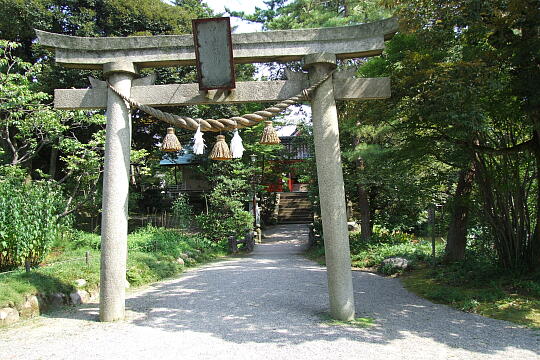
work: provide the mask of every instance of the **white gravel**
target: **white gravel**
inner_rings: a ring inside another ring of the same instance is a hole
[[[115,323],[97,323],[97,304],[89,304],[24,322],[12,328],[0,330],[0,359],[92,359],[310,359],[533,359],[540,360],[540,332],[519,327],[509,323],[460,312],[419,298],[405,290],[398,280],[364,272],[353,272],[356,301],[357,316],[375,318],[375,325],[369,328],[329,325],[324,318],[328,305],[325,269],[301,256],[307,229],[302,225],[275,226],[268,233],[264,244],[258,245],[252,255],[212,264],[183,274],[180,278],[158,283],[151,287],[131,293],[128,300],[128,317],[126,321]]]

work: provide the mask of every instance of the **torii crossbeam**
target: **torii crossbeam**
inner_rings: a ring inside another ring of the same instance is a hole
[[[378,55],[384,50],[384,41],[390,39],[398,30],[397,22],[394,18],[367,24],[334,28],[276,31],[232,35],[233,56],[236,63],[279,62],[302,60],[307,73],[292,73],[287,81],[239,82],[235,90],[215,90],[200,92],[197,84],[169,85],[153,85],[153,77],[138,78],[139,68],[195,65],[195,56],[192,35],[131,37],[125,38],[85,38],[55,34],[36,30],[40,44],[55,50],[56,62],[67,67],[102,70],[109,83],[117,90],[145,105],[168,106],[207,104],[225,104],[247,102],[271,102],[285,99],[322,79],[336,67],[336,60]],[[331,315],[338,320],[351,320],[355,315],[344,189],[337,115],[335,100],[383,99],[390,97],[390,82],[388,78],[368,79],[354,79],[349,73],[338,72],[317,88],[311,99],[316,159],[322,220],[323,224]],[[130,110],[125,102],[102,82],[94,81],[91,89],[60,89],[55,91],[55,107],[62,109],[107,109],[107,117],[103,193],[100,293],[100,321],[113,321],[125,318],[125,280],[127,253],[127,222],[131,124]]]

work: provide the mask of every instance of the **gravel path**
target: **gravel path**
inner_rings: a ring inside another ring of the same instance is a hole
[[[433,304],[407,292],[397,279],[381,277],[372,273],[353,272],[357,316],[375,318],[375,326],[362,328],[328,324],[324,317],[328,305],[325,269],[301,256],[308,229],[301,225],[275,226],[269,230],[264,244],[258,245],[252,255],[212,264],[186,273],[180,278],[158,283],[151,287],[131,293],[128,300],[128,320],[116,323],[96,323],[97,304],[90,304],[28,321],[9,329],[0,330],[0,359],[93,359],[310,359],[521,359],[540,359],[540,332],[518,327],[509,323],[460,312],[445,306]]]

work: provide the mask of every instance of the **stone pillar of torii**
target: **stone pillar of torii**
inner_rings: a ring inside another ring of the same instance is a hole
[[[336,67],[336,59],[348,59],[379,55],[384,50],[384,43],[398,31],[397,21],[393,18],[371,23],[344,27],[261,32],[231,35],[234,63],[282,62],[302,60],[307,73],[289,73],[287,81],[258,81],[238,82],[234,90],[214,90],[200,91],[198,84],[153,85],[155,76],[139,78],[139,70],[145,68],[195,65],[196,59],[193,36],[189,35],[100,38],[83,38],[36,31],[40,44],[55,50],[56,62],[67,67],[102,70],[105,78],[118,91],[142,104],[153,106],[171,106],[209,104],[227,104],[249,102],[273,102],[289,98],[321,79]],[[311,100],[316,161],[319,187],[321,214],[325,246],[331,317],[345,321],[353,319],[355,315],[345,198],[339,139],[338,119],[335,100],[355,100],[382,99],[390,97],[390,80],[386,78],[354,78],[351,72],[337,72],[315,90]],[[125,281],[127,256],[128,200],[131,136],[131,116],[129,106],[104,83],[92,79],[92,89],[56,89],[54,99],[55,109],[107,109],[107,116],[104,166],[100,285],[100,321],[123,320],[125,312]]]

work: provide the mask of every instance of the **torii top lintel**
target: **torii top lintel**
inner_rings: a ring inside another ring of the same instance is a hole
[[[232,35],[234,59],[236,63],[250,63],[276,61],[289,61],[300,60],[307,54],[326,52],[335,54],[338,59],[354,58],[379,55],[384,48],[384,41],[392,37],[398,31],[398,23],[394,17],[380,21],[351,26],[327,28],[258,32]],[[67,67],[89,69],[102,69],[103,64],[115,62],[119,59],[135,64],[139,68],[146,68],[188,65],[194,65],[196,61],[192,35],[172,35],[96,38],[68,36],[36,30],[39,42],[44,46],[55,49],[56,62]]]

